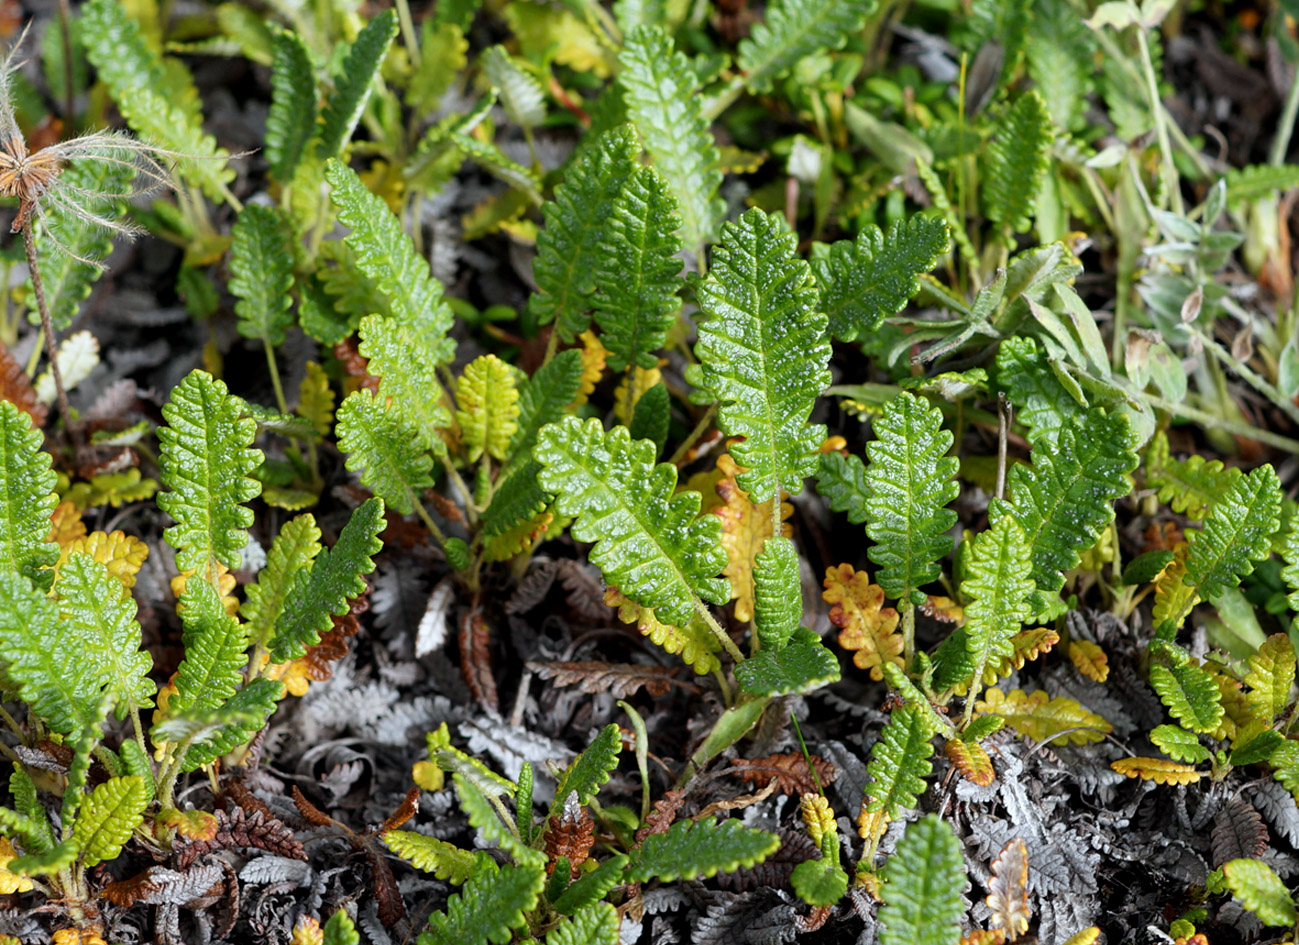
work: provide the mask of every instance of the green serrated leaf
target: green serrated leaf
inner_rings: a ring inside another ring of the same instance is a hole
[[[239,300],[235,305],[239,332],[244,338],[263,339],[270,347],[277,347],[283,343],[287,331],[293,324],[289,291],[294,281],[293,271],[294,261],[287,224],[280,212],[272,207],[249,203],[240,214],[232,230],[229,291]]]
[[[245,744],[265,727],[267,719],[283,696],[285,686],[281,681],[261,678],[254,680],[217,707],[195,707],[174,711],[168,706],[168,718],[152,726],[150,736],[155,744],[172,743],[184,750],[179,770],[189,772],[210,764],[223,755]]]
[[[557,319],[561,337],[570,341],[588,327],[599,262],[604,250],[604,232],[618,196],[633,174],[638,146],[633,129],[624,125],[599,136],[594,146],[586,151],[555,189],[554,198],[542,206],[544,225],[537,238],[537,254],[532,268],[539,292],[531,298],[531,309],[541,325]]]
[[[1254,468],[1248,475],[1236,480],[1222,497],[1211,505],[1202,528],[1186,533],[1190,548],[1187,556],[1184,583],[1203,599],[1210,599],[1239,584],[1242,577],[1252,572],[1256,562],[1270,556],[1272,538],[1280,526],[1281,498],[1280,481],[1270,464]]]
[[[1267,729],[1232,749],[1228,757],[1229,764],[1236,766],[1244,766],[1269,761],[1286,740],[1281,733],[1271,729]]]
[[[791,539],[778,535],[767,538],[755,558],[753,572],[755,588],[754,615],[757,632],[763,648],[779,651],[787,645],[798,628],[803,617],[799,557],[796,547]]]
[[[75,862],[80,852],[75,842],[69,839],[62,842],[46,851],[16,858],[10,861],[7,868],[11,872],[17,875],[38,876],[56,874],[70,866]]]
[[[661,455],[666,444],[671,420],[671,396],[666,383],[660,382],[645,391],[636,402],[629,430],[633,440],[645,439],[654,442],[656,449],[656,455]]]
[[[868,516],[867,502],[869,490],[866,480],[864,463],[860,457],[853,455],[845,456],[839,452],[832,451],[821,454],[817,485],[817,492],[828,501],[833,511],[847,513],[848,521],[854,524],[864,523]]]
[[[829,386],[830,345],[825,336],[826,319],[817,309],[818,297],[809,267],[796,253],[796,238],[780,218],[755,208],[746,212],[737,222],[724,224],[721,243],[714,250],[712,268],[697,293],[701,314],[695,353],[702,366],[702,383],[718,401],[718,426],[729,436],[745,438],[730,451],[744,471],[735,479],[758,505],[768,500],[782,487],[792,494],[801,491],[804,478],[817,471],[820,460],[819,447],[825,435],[825,426],[807,423],[817,397]]]
[[[360,945],[360,937],[352,920],[344,909],[338,908],[325,924],[322,930],[322,945]]]
[[[441,1],[434,10],[434,16],[427,19],[421,24],[420,43],[421,55],[418,69],[411,77],[406,89],[405,100],[419,115],[434,112],[459,71],[465,68],[468,43],[464,35],[464,27],[460,24],[438,20],[449,4]]]
[[[560,924],[547,933],[545,945],[619,945],[621,924],[617,910],[609,903],[594,903],[574,913],[573,918]]]
[[[572,915],[580,910],[596,903],[615,887],[625,882],[623,873],[630,860],[629,856],[618,854],[604,861],[594,870],[585,874],[570,884],[552,904],[557,912],[566,915]]]
[[[511,940],[511,930],[526,925],[526,913],[536,908],[547,875],[541,867],[508,865],[498,868],[488,860],[480,860],[479,871],[466,882],[460,892],[450,896],[445,912],[435,912],[430,916],[426,930],[418,936],[417,945],[479,945],[491,942],[503,945]]]
[[[1212,676],[1183,655],[1169,666],[1154,662],[1150,668],[1150,682],[1171,715],[1185,727],[1195,732],[1212,732],[1220,724],[1224,713],[1220,692]]]
[[[272,661],[277,663],[300,658],[332,625],[332,617],[347,614],[351,600],[366,592],[365,578],[375,567],[373,558],[383,547],[378,535],[386,526],[383,502],[373,497],[354,509],[333,548],[319,551],[309,569],[301,567],[286,597],[269,647]]]
[[[645,882],[655,878],[665,882],[680,878],[710,877],[719,872],[729,872],[762,862],[779,848],[780,840],[775,834],[742,826],[738,821],[729,820],[719,824],[712,820],[692,821],[677,821],[666,833],[648,836],[640,846],[631,852],[631,861],[625,874],[627,882]]]
[[[436,373],[438,350],[435,340],[399,323],[395,319],[374,315],[362,319],[360,326],[360,353],[369,360],[367,370],[380,379],[379,398],[389,398],[389,408],[401,416],[403,426],[417,432],[419,447],[424,450],[439,450],[441,445],[440,428],[451,427],[451,414],[443,402],[444,393]]]
[[[1209,760],[1210,751],[1200,743],[1196,734],[1178,726],[1165,724],[1156,727],[1150,733],[1151,742],[1161,751],[1175,761],[1194,764]]]
[[[726,554],[720,543],[720,520],[713,516],[699,516],[701,498],[697,492],[675,492],[677,473],[675,466],[654,463],[654,445],[648,441],[631,441],[625,426],[605,432],[598,420],[564,419],[543,429],[533,453],[544,468],[539,478],[543,487],[557,496],[556,506],[560,514],[577,517],[570,531],[577,540],[595,542],[589,559],[601,569],[607,581],[644,606],[653,608],[662,622],[684,625],[695,615],[698,597],[720,605],[730,599],[728,581],[717,577],[726,566]]]
[[[247,661],[248,636],[246,627],[227,612],[217,591],[210,583],[196,579],[187,581],[180,600],[185,655],[173,679],[177,690],[167,702],[167,716],[177,716],[192,710],[203,711],[215,709],[235,694],[243,680],[242,670]]]
[[[973,540],[966,562],[966,576],[961,585],[961,596],[965,603],[965,622],[961,629],[975,670],[969,677],[976,685],[982,680],[985,668],[1015,655],[1012,639],[1032,613],[1027,601],[1035,588],[1031,575],[1032,565],[1030,540],[1010,516],[1006,515],[996,520]]]
[[[287,600],[299,572],[309,569],[322,548],[320,541],[321,533],[312,514],[302,514],[287,522],[280,530],[267,554],[267,561],[259,573],[257,581],[246,587],[246,599],[239,610],[246,624],[251,642],[264,646],[268,644],[272,633],[282,614]]]
[[[393,405],[384,405],[372,391],[361,389],[349,394],[337,412],[336,430],[340,449],[347,455],[346,468],[350,471],[359,471],[361,480],[389,507],[404,515],[412,514],[419,490],[432,486],[432,458],[421,443],[422,435],[402,417]]]
[[[812,257],[811,264],[821,295],[830,333],[836,339],[847,342],[864,339],[879,329],[885,318],[901,311],[920,288],[920,275],[931,270],[950,247],[947,224],[941,217],[916,215],[891,225],[886,235],[875,225],[864,226],[855,240],[838,241]]]
[[[1039,352],[1035,340],[1027,335],[1004,339],[997,350],[997,384],[1017,409],[1017,419],[1027,426],[1029,443],[1035,446],[1042,440],[1055,441],[1062,428],[1083,423],[1088,413],[1087,407],[1072,396],[1047,365],[1045,356]]]
[[[903,810],[916,808],[919,795],[926,790],[925,778],[932,772],[933,732],[925,715],[918,707],[907,704],[894,710],[873,749],[867,772],[872,780],[865,790],[869,798],[866,809],[871,813],[883,813],[888,820],[896,819]]]
[[[514,374],[509,366],[494,355],[486,354],[469,363],[456,384],[456,398],[459,405],[456,415],[468,461],[476,462],[485,452],[494,459],[503,460],[518,426],[519,406]]]
[[[470,825],[477,830],[481,839],[494,843],[511,856],[516,864],[540,867],[544,866],[546,861],[545,854],[528,846],[508,827],[503,823],[497,811],[479,785],[484,780],[479,777],[470,778],[468,771],[457,771],[453,776],[453,782],[461,808],[468,818]],[[513,784],[506,782],[513,789]]]
[[[1078,428],[1062,428],[1055,443],[1043,440],[1033,449],[1033,465],[1015,465],[1009,476],[1010,502],[994,498],[989,508],[990,519],[1010,513],[1026,535],[1033,536],[1033,579],[1037,588],[1029,600],[1035,614],[1047,612],[1064,582],[1064,572],[1077,566],[1082,552],[1093,545],[1114,516],[1113,502],[1133,488],[1128,474],[1138,465],[1127,416],[1092,410]]]
[[[129,594],[123,595],[121,581],[112,575],[104,564],[85,553],[75,553],[60,567],[56,590],[62,629],[68,640],[77,641],[81,671],[111,693],[118,708],[117,717],[122,720],[128,713],[151,707],[156,685],[148,676],[153,664],[148,652],[142,650],[142,631],[136,620],[136,604]]]
[[[385,10],[366,24],[344,57],[333,91],[327,96],[316,140],[316,156],[323,160],[337,157],[353,133],[370,95],[372,86],[388,48],[398,31],[397,14],[391,10]]]
[[[1274,165],[1264,164],[1229,169],[1225,175],[1226,187],[1226,199],[1229,205],[1235,207],[1261,198],[1270,197],[1299,185],[1299,165],[1291,164]]]
[[[960,843],[950,825],[930,813],[909,826],[883,871],[884,882],[880,892],[882,903],[878,912],[880,945],[955,945],[961,937],[961,918],[964,912],[962,893],[965,883],[965,870]]]
[[[136,828],[142,823],[144,810],[150,801],[142,777],[113,777],[97,786],[87,797],[79,809],[71,838],[80,851],[82,865],[87,868],[115,859]]]
[[[535,205],[542,205],[541,183],[536,173],[512,160],[495,144],[483,141],[476,137],[460,132],[450,132],[449,139],[466,158],[476,163],[493,176],[526,195],[529,201]]]
[[[661,27],[638,26],[626,38],[619,59],[622,69],[618,80],[624,91],[628,115],[640,133],[662,179],[677,201],[684,247],[691,250],[712,238],[725,213],[725,202],[717,195],[722,180],[719,152],[700,109],[699,84],[687,58],[674,48],[671,38]]]
[[[530,545],[534,537],[532,525],[551,502],[551,497],[538,482],[541,465],[530,460],[495,488],[490,506],[483,512],[481,533],[483,538],[485,560],[506,560]],[[510,541],[510,536],[517,536],[518,541]]]
[[[620,728],[615,724],[611,723],[602,729],[592,742],[568,767],[560,777],[550,809],[551,816],[561,809],[570,793],[577,792],[577,805],[585,806],[595,797],[602,785],[608,781],[612,771],[616,768],[622,745]]]
[[[261,486],[250,474],[262,461],[261,451],[250,448],[256,434],[256,422],[243,416],[241,399],[230,396],[224,383],[197,369],[185,377],[172,391],[170,401],[161,411],[167,424],[157,430],[160,447],[159,463],[166,491],[158,496],[157,505],[177,522],[164,532],[164,539],[177,550],[176,564],[183,571],[198,572],[205,581],[213,579],[217,562],[235,570],[240,567],[254,513],[242,504],[258,496]]]
[[[581,384],[583,368],[580,351],[568,350],[558,354],[549,362],[541,367],[521,389],[518,404],[517,430],[510,444],[508,460],[500,475],[506,476],[531,459],[536,440],[542,428],[561,419],[576,397]]]
[[[7,681],[16,688],[32,715],[44,720],[48,727],[75,740],[84,732],[96,729],[108,711],[101,715],[102,681],[98,676],[86,672],[81,651],[64,636],[55,603],[35,588],[27,578],[14,571],[0,572],[0,652]],[[120,584],[114,593],[120,597]]]
[[[1263,925],[1274,927],[1292,927],[1299,918],[1294,901],[1288,889],[1272,868],[1262,861],[1254,859],[1234,859],[1222,865],[1222,872],[1226,884],[1245,909],[1254,914]]]
[[[1244,474],[1238,467],[1225,467],[1220,460],[1207,461],[1201,456],[1193,454],[1182,460],[1171,459],[1166,435],[1161,430],[1151,441],[1145,455],[1145,470],[1147,485],[1158,490],[1158,501],[1168,504],[1172,510],[1196,520],[1202,520],[1211,506],[1225,495]]]
[[[355,268],[367,278],[387,302],[387,311],[426,344],[432,345],[438,354],[438,363],[447,363],[454,357],[455,344],[446,336],[453,323],[452,311],[443,298],[442,287],[432,275],[428,262],[420,255],[399,221],[381,198],[371,193],[353,170],[338,160],[330,160],[325,167],[324,175],[331,188],[331,199],[337,209],[338,221],[352,230],[344,241],[353,251]]]
[[[744,690],[752,695],[771,696],[809,692],[840,679],[840,671],[837,656],[817,639],[810,639],[800,632],[791,643],[780,650],[764,649],[735,667],[735,675]]]
[[[1085,21],[1066,0],[1038,0],[1033,4],[1028,26],[1028,41],[1024,47],[1028,74],[1043,97],[1048,112],[1056,125],[1067,131],[1077,131],[1084,124],[1083,115],[1087,96],[1092,86],[1092,60],[1095,43]]]
[[[867,554],[880,567],[875,579],[891,597],[918,605],[926,598],[919,588],[940,578],[940,560],[952,551],[955,542],[947,533],[956,522],[956,513],[946,507],[960,491],[954,477],[960,465],[956,458],[946,455],[952,444],[952,435],[942,428],[942,411],[925,401],[905,391],[885,405],[883,414],[872,421],[876,439],[865,447],[870,461],[865,470],[866,497],[866,531],[876,543]]]
[[[1020,96],[1004,117],[988,149],[982,191],[984,209],[988,219],[1012,232],[1023,232],[1030,227],[1030,219],[1042,179],[1048,167],[1050,149],[1054,134],[1052,123],[1045,102],[1037,90],[1031,89]]]
[[[755,24],[749,37],[741,41],[738,52],[738,65],[745,74],[745,83],[750,90],[758,93],[770,91],[774,80],[797,65],[802,59],[812,54],[842,47],[849,37],[859,30],[866,17],[876,6],[874,0],[780,0],[767,6],[763,21]]]
[[[169,82],[164,64],[141,34],[139,26],[118,0],[90,0],[81,9],[81,31],[87,57],[96,68],[99,79],[106,84],[128,125],[148,143],[164,149],[176,160],[178,173],[185,180],[200,187],[210,199],[221,200],[228,194],[226,186],[234,177],[234,171],[226,165],[230,154],[217,146],[215,138],[203,131],[197,109],[169,98]],[[133,164],[141,150],[118,144],[118,158]]]
[[[58,562],[59,546],[46,540],[50,530],[50,520],[58,500],[54,492],[56,476],[51,468],[52,459],[42,448],[44,438],[27,413],[7,400],[0,400],[0,565],[7,572],[21,575],[43,588],[49,588],[54,573],[45,570]]]
[[[460,848],[446,841],[409,831],[389,830],[381,836],[390,850],[419,870],[433,874],[436,879],[456,885],[463,884],[469,877],[475,862],[475,853]]]
[[[626,178],[605,222],[602,241],[596,255],[594,318],[601,331],[601,340],[609,353],[608,363],[612,370],[621,372],[635,365],[649,370],[657,365],[656,351],[663,346],[681,305],[677,294],[681,286],[681,241],[676,232],[681,227],[675,199],[653,168],[639,168]]]
[[[834,905],[846,894],[849,879],[847,873],[838,865],[824,858],[804,860],[795,867],[790,877],[790,884],[796,894],[809,905],[822,907]]]
[[[275,29],[272,38],[271,104],[266,123],[265,151],[272,176],[283,184],[291,181],[295,170],[315,129],[317,114],[317,100],[314,67],[302,38],[293,30]]]

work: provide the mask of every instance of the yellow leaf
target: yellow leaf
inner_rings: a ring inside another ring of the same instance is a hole
[[[1183,580],[1186,574],[1186,556],[1190,546],[1187,542],[1179,542],[1174,549],[1174,557],[1154,580],[1155,596],[1152,617],[1156,626],[1167,620],[1175,618],[1189,611],[1199,600],[1198,595]]]
[[[521,553],[530,547],[534,541],[546,534],[554,518],[552,511],[543,511],[530,518],[519,522],[509,529],[486,540],[483,547],[483,560],[489,562],[505,561]]]
[[[606,588],[604,603],[617,608],[619,618],[623,623],[636,624],[640,632],[670,653],[677,654],[698,674],[705,676],[721,666],[716,654],[721,645],[714,634],[701,618],[694,618],[683,628],[659,622],[651,608],[646,608],[624,596],[615,587]]]
[[[122,583],[124,598],[136,584],[136,576],[148,554],[148,546],[136,537],[127,535],[118,529],[110,533],[96,531],[61,546],[60,557],[55,567],[57,583],[58,571],[74,553],[85,553],[107,566],[107,570]]]
[[[1040,741],[1059,735],[1066,743],[1081,744],[1101,741],[1112,729],[1110,723],[1100,716],[1085,709],[1075,700],[1062,697],[1049,698],[1046,692],[1039,690],[1030,694],[1018,689],[1005,693],[996,688],[986,690],[983,699],[975,704],[979,714],[993,714],[1001,716],[1023,736]]]
[[[883,835],[887,827],[888,821],[887,812],[883,810],[877,811],[868,810],[870,799],[869,794],[863,798],[860,810],[856,821],[859,835],[870,846],[877,842]]]
[[[1070,658],[1076,667],[1083,675],[1096,682],[1102,683],[1107,680],[1109,671],[1108,660],[1107,656],[1101,647],[1093,642],[1082,640],[1070,641],[1068,649]]]
[[[323,945],[323,930],[318,920],[309,916],[302,916],[294,926],[289,945]]]
[[[591,394],[602,377],[606,366],[608,353],[592,330],[588,330],[579,335],[582,345],[580,353],[583,370],[579,389],[575,399],[569,406],[569,410],[574,410],[586,404]]]
[[[1159,784],[1173,784],[1182,785],[1197,782],[1202,778],[1203,773],[1188,765],[1164,759],[1141,757],[1130,757],[1111,762],[1112,769],[1130,778],[1152,781]]]
[[[52,938],[54,945],[105,945],[103,938],[95,931],[81,930],[74,928],[67,928],[56,931]]]
[[[412,767],[412,777],[417,786],[426,791],[433,792],[441,790],[445,783],[445,773],[435,761],[418,761]]]
[[[976,742],[967,742],[956,737],[945,742],[945,752],[949,760],[961,773],[966,779],[979,786],[988,786],[995,778],[995,771],[990,758],[985,749]]]
[[[737,620],[748,621],[752,619],[755,589],[752,570],[753,560],[767,538],[772,536],[773,529],[769,505],[756,506],[736,483],[734,477],[740,470],[727,453],[718,458],[718,467],[726,475],[716,483],[716,493],[723,502],[711,511],[722,521],[721,544],[727,553],[728,561],[724,573],[729,580],[735,602],[734,612]],[[793,512],[788,502],[781,502],[781,535],[792,537],[792,527],[785,522]]]
[[[568,66],[580,74],[591,74],[600,78],[607,78],[616,62],[611,52],[602,45],[600,35],[569,9],[531,2],[515,2],[504,5],[504,15],[524,56],[540,60],[544,57],[558,64]]]
[[[300,385],[298,413],[312,424],[313,429],[322,437],[328,436],[333,426],[335,398],[328,376],[322,367],[313,360],[306,363],[306,372]]]
[[[1028,661],[1036,658],[1050,651],[1059,640],[1058,632],[1045,627],[1023,629],[1011,639],[1012,655],[986,667],[983,676],[983,685],[992,686],[1001,678],[1022,667]],[[953,686],[952,691],[958,695],[964,695],[969,689],[968,683],[964,681]]]
[[[1029,862],[1027,848],[1023,839],[1018,837],[1011,840],[1002,850],[991,866],[992,876],[988,883],[989,893],[985,901],[991,911],[991,924],[995,927],[1007,930],[1013,938],[1017,938],[1028,930],[1031,913],[1028,898],[1028,876]]]
[[[658,366],[647,370],[637,366],[624,375],[615,392],[614,405],[615,416],[622,424],[630,426],[635,407],[645,392],[659,383],[663,377]]]
[[[810,837],[814,843],[820,847],[823,835],[837,833],[834,813],[826,797],[811,792],[801,795],[800,804],[802,817]]]
[[[1101,534],[1096,543],[1081,555],[1079,569],[1085,572],[1092,572],[1099,571],[1103,565],[1114,560],[1115,550],[1115,528],[1112,522]]]
[[[46,540],[59,544],[61,548],[87,534],[86,526],[82,518],[82,511],[73,501],[64,500],[59,503],[51,517],[51,530]]]
[[[1205,660],[1199,665],[1207,672],[1217,685],[1224,714],[1219,726],[1211,734],[1214,738],[1236,744],[1244,733],[1252,737],[1264,728],[1270,727],[1270,719],[1268,724],[1261,724],[1253,708],[1249,703],[1241,682],[1233,676],[1223,671],[1222,665],[1212,660]]]
[[[1069,938],[1063,945],[1093,945],[1100,937],[1101,931],[1098,927],[1092,926],[1077,933]]]
[[[1006,939],[1004,930],[1000,929],[975,930],[963,936],[959,941],[958,945],[1004,945]]]
[[[33,882],[29,877],[16,875],[8,870],[8,864],[19,855],[7,838],[0,836],[0,895],[7,895],[29,891],[33,889]]]
[[[827,569],[824,580],[823,600],[832,605],[829,615],[830,622],[841,628],[837,643],[846,650],[854,651],[853,662],[859,668],[869,670],[872,679],[879,680],[883,678],[882,664],[889,661],[902,668],[903,638],[897,631],[900,616],[895,609],[882,607],[886,595],[882,588],[871,583],[867,571],[856,571],[847,563]]]

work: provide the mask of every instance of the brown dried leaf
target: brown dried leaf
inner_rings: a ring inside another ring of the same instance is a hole
[[[379,386],[379,379],[368,372],[368,359],[360,354],[358,338],[354,335],[334,345],[333,352],[348,376],[360,379],[360,388],[372,391],[377,394]]]
[[[22,410],[28,413],[36,427],[43,427],[48,414],[48,408],[38,400],[33,386],[22,366],[13,357],[4,345],[0,343],[0,399],[9,401]]]
[[[570,662],[529,662],[526,666],[543,679],[550,680],[556,687],[577,686],[583,693],[594,694],[608,692],[618,699],[627,699],[644,686],[649,695],[656,697],[665,696],[673,682],[692,691],[699,691],[695,685],[674,680],[680,668],[595,661],[574,661]]]
[[[604,589],[602,581],[579,562],[573,559],[561,559],[556,562],[556,575],[564,589],[566,602],[578,616],[590,623],[603,624],[607,618],[607,610],[603,599]]]
[[[325,827],[338,826],[336,821],[318,808],[302,794],[297,785],[292,785],[291,790],[291,795],[295,807],[303,818],[312,825],[318,827]]]
[[[175,870],[160,866],[154,866],[131,878],[108,884],[99,895],[122,907],[140,903],[163,905],[184,905],[211,894],[214,888],[219,887],[224,893],[226,865],[217,861]]]
[[[928,616],[939,621],[960,626],[964,623],[964,609],[950,598],[943,596],[931,596],[927,597],[925,602],[921,607],[922,612]]]
[[[399,828],[418,812],[421,789],[418,786],[410,789],[396,811],[382,822],[375,832],[381,835],[387,831]]]
[[[870,670],[871,678],[878,681],[883,678],[882,663],[886,661],[902,666],[903,638],[897,631],[899,616],[895,609],[883,607],[885,594],[882,588],[871,583],[867,571],[856,571],[847,563],[827,569],[824,580],[823,600],[832,605],[829,615],[830,622],[841,628],[837,643],[846,650],[854,651],[853,662],[858,668]]]
[[[952,738],[945,743],[945,752],[949,760],[961,773],[969,781],[980,786],[988,786],[995,778],[995,771],[988,753],[976,742],[966,742],[959,738]]]
[[[1022,838],[1013,838],[1002,850],[991,866],[992,875],[988,883],[989,894],[985,900],[991,911],[991,923],[993,927],[1007,930],[1012,940],[1027,931],[1031,914],[1028,899],[1028,877],[1029,859],[1026,845]]]
[[[795,928],[800,934],[820,930],[828,920],[834,910],[832,906],[811,907],[807,915],[798,915],[794,921]]]
[[[579,866],[589,857],[594,841],[594,822],[589,810],[578,805],[576,792],[571,792],[566,798],[559,813],[549,817],[544,835],[544,847],[548,858],[547,872],[552,873],[559,857],[565,857],[569,860],[572,880],[580,875]]]
[[[779,792],[789,796],[817,793],[818,787],[812,775],[813,769],[822,788],[830,784],[837,778],[838,771],[832,763],[815,755],[811,755],[812,771],[808,767],[807,761],[801,753],[781,753],[750,759],[737,759],[732,763],[736,769],[735,775],[762,788],[775,781]]]
[[[554,583],[559,567],[559,561],[553,559],[539,558],[533,560],[522,580],[519,581],[505,607],[507,614],[515,615],[532,610],[544,600]]]
[[[366,844],[363,848],[371,870],[372,891],[377,902],[377,915],[384,928],[390,928],[399,922],[405,915],[403,898],[386,857],[370,844]]]
[[[482,705],[494,711],[499,711],[499,700],[491,665],[490,628],[478,610],[469,610],[460,618],[458,639],[462,676],[472,696]]]
[[[249,814],[239,807],[230,812],[218,810],[214,813],[220,823],[215,836],[209,840],[200,840],[177,843],[172,849],[179,869],[186,869],[203,854],[226,848],[255,848],[293,859],[306,860],[307,856],[303,847],[295,838],[292,830],[276,818],[266,816],[259,810]]]
[[[1215,815],[1211,838],[1212,859],[1215,870],[1230,860],[1242,858],[1254,859],[1261,856],[1268,847],[1269,839],[1268,831],[1258,811],[1246,801],[1234,798],[1222,806]]]
[[[640,828],[635,832],[634,839],[637,844],[641,843],[650,835],[666,833],[674,821],[685,800],[685,792],[678,790],[670,790],[653,803],[651,811]]]

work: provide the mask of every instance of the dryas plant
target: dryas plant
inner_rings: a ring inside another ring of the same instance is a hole
[[[333,548],[325,548],[310,513],[285,523],[242,607],[232,595],[253,514],[247,504],[261,489],[249,473],[262,461],[254,410],[208,374],[196,370],[173,390],[158,433],[163,487],[157,505],[176,522],[163,536],[176,551],[178,606],[186,653],[172,679],[160,692],[150,677],[152,658],[143,650],[131,589],[148,548],[121,531],[86,533],[71,502],[56,508],[55,474],[28,415],[7,402],[0,403],[0,436],[4,453],[0,531],[3,663],[0,669],[6,696],[26,704],[26,719],[3,718],[25,746],[52,740],[72,750],[63,780],[40,777],[9,749],[14,808],[0,808],[0,831],[21,855],[7,863],[8,875],[27,878],[63,904],[79,927],[95,928],[97,914],[84,871],[116,856],[132,835],[154,849],[166,849],[194,815],[176,809],[176,780],[241,747],[263,728],[303,658],[364,588],[384,521],[382,502],[373,498],[356,508]],[[57,829],[46,815],[42,793],[53,793],[60,810]],[[108,777],[91,790],[86,783],[92,764]]]

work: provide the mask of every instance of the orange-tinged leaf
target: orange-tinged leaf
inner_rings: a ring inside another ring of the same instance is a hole
[[[659,366],[647,369],[636,366],[630,371],[625,373],[614,393],[614,413],[619,422],[630,426],[635,407],[646,391],[655,386],[663,379]]]
[[[236,616],[239,606],[239,600],[233,595],[236,585],[236,579],[225,564],[218,562],[216,568],[218,576],[218,588],[225,611],[231,616]],[[178,601],[184,591],[187,578],[194,572],[185,571],[172,578],[170,584],[174,595]]]
[[[726,475],[716,483],[716,492],[723,502],[711,512],[722,521],[721,543],[727,553],[728,563],[723,572],[729,580],[735,604],[734,611],[736,619],[747,622],[753,619],[755,586],[753,576],[753,561],[766,539],[773,534],[770,506],[755,506],[733,478],[740,471],[728,453],[718,459],[718,467]],[[781,535],[792,538],[792,527],[786,521],[792,513],[792,505],[781,501]]]
[[[52,939],[54,945],[105,945],[104,939],[97,932],[86,930],[81,930],[74,928],[66,928],[54,932]]]
[[[809,835],[815,844],[820,846],[822,838],[825,834],[836,832],[835,816],[827,798],[822,795],[808,792],[802,795],[800,799],[801,814]]]
[[[1112,769],[1130,778],[1152,781],[1159,784],[1169,784],[1182,785],[1198,782],[1203,776],[1203,772],[1197,770],[1192,766],[1164,759],[1141,757],[1130,757],[1111,762]]]
[[[1090,641],[1082,640],[1075,640],[1070,642],[1068,650],[1071,661],[1082,674],[1095,682],[1102,683],[1107,680],[1109,672],[1108,657],[1100,646]]]
[[[608,353],[594,332],[588,329],[579,336],[582,343],[580,352],[583,371],[578,392],[574,400],[569,406],[569,410],[574,410],[586,404],[602,377],[607,363]]]
[[[995,771],[991,760],[985,749],[976,742],[966,742],[956,737],[945,742],[945,752],[949,760],[961,773],[969,781],[980,786],[988,786],[995,778]]]
[[[959,941],[959,945],[1004,945],[1006,939],[1004,930],[1000,929],[974,930],[962,937]]]
[[[854,651],[853,662],[859,668],[869,670],[872,679],[883,679],[882,663],[889,662],[902,667],[903,638],[897,631],[899,615],[895,608],[884,608],[885,593],[880,586],[872,584],[866,571],[856,571],[847,563],[827,569],[824,580],[823,600],[832,605],[828,619],[841,629],[837,643],[846,650]]]
[[[1185,584],[1183,580],[1186,574],[1186,558],[1190,545],[1186,542],[1181,542],[1173,549],[1175,557],[1170,561],[1155,579],[1153,583],[1155,590],[1152,618],[1156,626],[1189,610],[1199,599],[1193,589]]]
[[[181,811],[174,808],[162,810],[156,817],[157,823],[169,827],[184,837],[195,840],[211,840],[216,836],[220,823],[212,813],[196,810]]]
[[[1015,838],[1008,843],[993,862],[991,868],[992,875],[988,884],[989,894],[985,900],[991,911],[991,924],[995,927],[1007,930],[1013,940],[1028,930],[1031,913],[1028,898],[1028,877],[1029,859],[1026,845],[1022,838]]]
[[[1012,655],[986,667],[983,676],[983,685],[992,686],[1001,678],[1023,667],[1025,663],[1050,651],[1059,640],[1059,636],[1057,632],[1044,626],[1022,630],[1011,639]],[[964,695],[969,689],[968,682],[961,682],[951,688],[956,695]]]
[[[842,435],[833,435],[826,438],[819,447],[819,452],[823,454],[834,452],[847,453],[847,441]]]
[[[294,926],[289,945],[323,945],[323,930],[318,920],[309,916],[302,916]]]
[[[46,539],[63,547],[75,540],[84,537],[88,532],[82,516],[82,510],[73,502],[65,499],[59,503],[51,517],[51,530]]]
[[[692,618],[687,626],[679,627],[662,623],[655,617],[653,609],[645,607],[625,597],[616,588],[610,587],[605,592],[604,603],[617,608],[619,618],[623,623],[636,624],[639,631],[670,653],[677,654],[698,674],[705,675],[721,666],[716,653],[721,647],[715,635],[699,617]]]
[[[960,626],[964,624],[964,608],[956,604],[950,597],[930,595],[921,607],[922,612],[928,616],[943,622]]]
[[[148,554],[148,546],[138,538],[126,535],[121,530],[115,530],[111,533],[96,531],[60,546],[60,558],[55,566],[57,579],[58,571],[74,553],[86,553],[97,561],[106,565],[108,571],[123,584],[123,597],[135,586],[136,576]],[[233,590],[234,577],[230,576],[230,583]]]
[[[883,836],[888,824],[887,812],[883,810],[871,812],[868,808],[871,796],[867,795],[863,799],[859,813],[856,821],[859,835],[869,846]]]
[[[975,704],[979,714],[995,714],[1001,716],[1023,736],[1039,741],[1060,736],[1065,742],[1079,745],[1102,740],[1112,729],[1110,723],[1100,716],[1085,709],[1075,700],[1062,697],[1049,698],[1047,692],[1040,690],[1028,694],[1018,689],[1005,693],[995,687],[986,691],[983,699]]]

